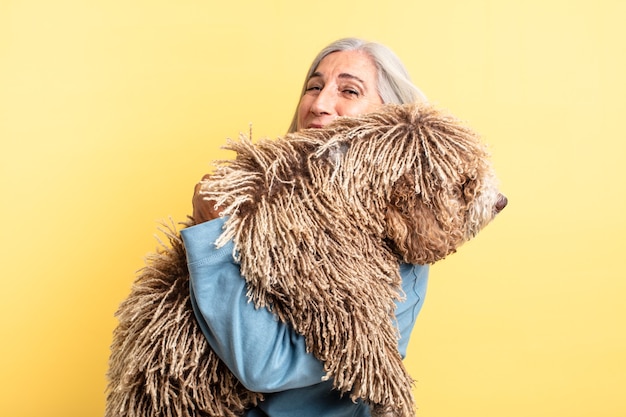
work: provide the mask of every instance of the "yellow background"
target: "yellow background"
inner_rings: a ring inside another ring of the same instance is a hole
[[[625,189],[626,38],[624,1],[526,0],[360,1],[163,1],[5,0],[0,3],[0,164],[1,271],[0,416],[97,416],[103,414],[105,377],[115,309],[127,293],[145,254],[154,249],[157,223],[169,216],[180,222],[189,212],[193,186],[214,160],[231,156],[218,148],[252,123],[255,136],[278,137],[287,129],[307,66],[320,48],[342,36],[359,36],[383,42],[396,51],[430,99],[471,123],[489,143],[509,206],[478,238],[432,269],[429,293],[412,339],[407,363],[417,382],[415,390],[420,416],[513,417],[520,416],[626,416],[626,284],[624,279]]]

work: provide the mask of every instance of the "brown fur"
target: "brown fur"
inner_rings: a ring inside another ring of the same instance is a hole
[[[380,112],[355,118],[341,118],[327,128],[300,131],[277,140],[254,143],[244,137],[228,146],[237,153],[236,160],[223,162],[211,179],[203,184],[202,193],[222,207],[228,218],[218,246],[232,239],[251,297],[257,306],[268,308],[306,338],[307,348],[324,363],[328,378],[332,378],[336,389],[372,404],[375,415],[413,416],[412,379],[404,368],[397,346],[398,333],[393,324],[394,300],[401,298],[398,261],[426,264],[442,259],[480,231],[494,217],[500,196],[486,150],[475,134],[456,119],[428,105],[387,105]],[[188,297],[188,275],[184,262],[184,251],[177,233],[170,233],[173,248],[162,250],[141,273],[130,294],[117,313],[121,323],[115,332],[110,365],[107,416],[237,415],[263,398],[244,389],[208,347],[194,320]]]

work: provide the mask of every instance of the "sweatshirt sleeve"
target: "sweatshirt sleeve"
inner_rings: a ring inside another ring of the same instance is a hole
[[[287,325],[281,322],[267,309],[257,309],[246,295],[246,281],[241,277],[239,265],[233,261],[233,247],[232,242],[218,249],[213,244],[222,231],[223,219],[217,219],[181,230],[186,249],[190,276],[191,300],[200,326],[211,347],[247,389],[257,392],[272,392],[304,387],[319,383],[325,374],[322,363],[306,350],[304,337],[298,334]]]
[[[400,273],[402,277],[402,288],[405,296],[405,300],[401,302],[396,302],[396,324],[400,334],[399,345],[399,349],[402,359],[406,357],[410,336],[419,313],[424,303],[428,283],[429,265],[422,265],[400,264]]]
[[[304,387],[320,383],[325,374],[322,363],[307,351],[304,337],[295,332],[290,326],[280,321],[266,308],[257,309],[246,295],[246,283],[240,274],[239,264],[234,263],[232,242],[218,249],[214,243],[221,233],[224,222],[221,218],[184,229],[180,231],[186,248],[190,277],[191,300],[199,325],[208,342],[213,349],[245,387],[253,391],[266,393]],[[424,298],[429,267],[403,265],[400,270],[403,278],[403,288],[406,298],[403,302],[397,303],[396,320],[400,335],[399,347],[401,355],[405,356],[410,334]]]

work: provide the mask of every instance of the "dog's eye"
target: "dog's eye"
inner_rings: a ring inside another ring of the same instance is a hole
[[[465,203],[466,203],[471,200],[473,193],[474,195],[474,190],[475,186],[473,182],[469,181],[466,181],[461,187],[458,191],[458,193],[457,198]]]

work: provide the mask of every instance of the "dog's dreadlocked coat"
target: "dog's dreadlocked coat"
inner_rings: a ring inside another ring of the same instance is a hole
[[[211,179],[203,183],[201,192],[228,216],[218,247],[233,239],[242,276],[246,279],[250,297],[257,306],[270,308],[275,315],[305,336],[307,347],[325,366],[326,376],[333,379],[335,388],[372,405],[373,415],[414,416],[411,378],[404,367],[397,346],[398,334],[393,324],[394,302],[400,295],[399,262],[427,265],[443,258],[479,232],[507,202],[499,192],[486,149],[475,133],[451,116],[425,104],[387,105],[379,112],[354,118],[341,118],[326,128],[300,131],[275,140],[252,143],[246,136],[226,147],[236,152],[235,160],[222,162]],[[184,248],[177,232],[169,230],[170,244],[151,256],[118,311],[119,325],[113,334],[106,417],[237,416],[263,399],[261,395],[244,389],[208,345],[195,320],[189,298],[189,281]]]

